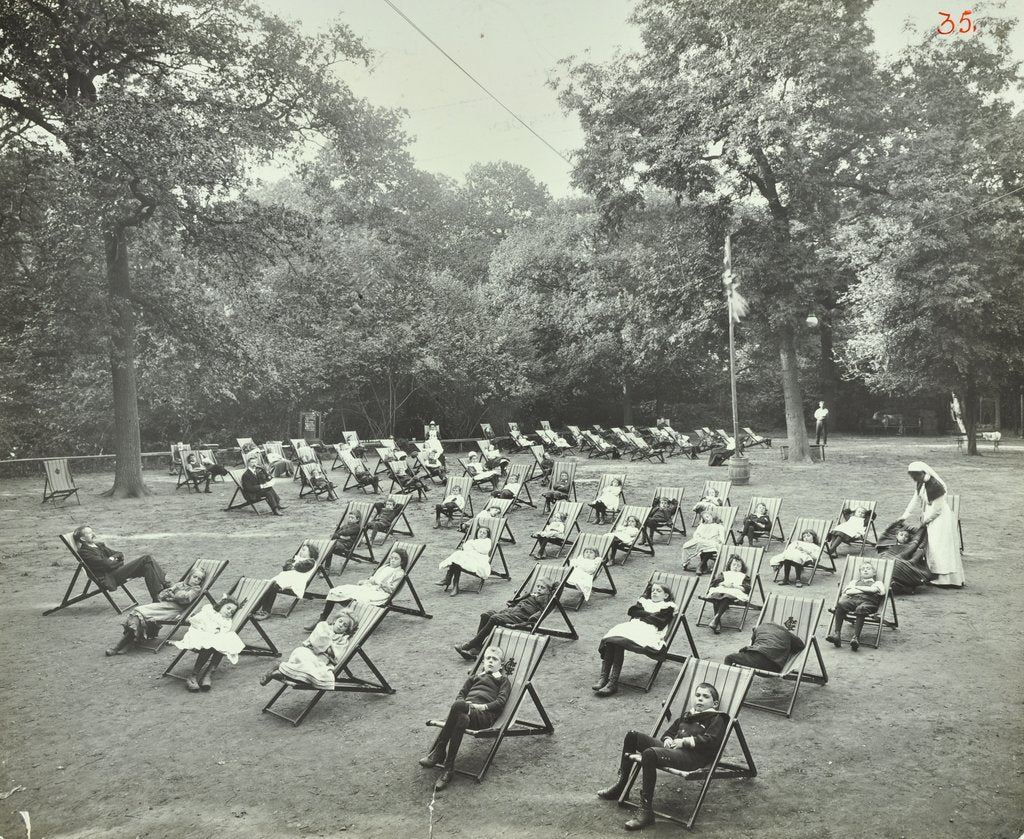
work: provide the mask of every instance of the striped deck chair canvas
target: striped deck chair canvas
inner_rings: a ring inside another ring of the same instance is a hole
[[[349,501],[342,512],[335,530],[335,537],[339,540],[335,555],[341,555],[343,559],[342,566],[336,571],[339,575],[344,572],[350,561],[361,563],[376,563],[371,536],[368,530],[368,525],[376,513],[374,501]],[[356,537],[343,546],[337,531],[346,520],[350,520],[357,515],[359,520],[359,530]]]
[[[672,543],[673,534],[678,534],[685,537],[687,532],[683,510],[683,504],[685,489],[681,487],[660,486],[655,490],[649,514],[660,508],[660,502],[666,499],[675,504],[675,510],[668,525],[661,524],[654,528],[654,534],[667,535],[668,544]]]
[[[811,568],[811,573],[805,584],[811,584],[817,571],[821,569],[834,574],[837,570],[835,563],[825,550],[827,535],[833,527],[833,520],[827,519],[804,517],[799,517],[795,522],[792,529],[788,545],[801,540],[801,536],[808,531],[814,534],[818,541],[819,548],[813,559],[804,559],[803,568]],[[775,579],[777,580],[782,569],[781,558],[787,553],[783,550],[783,554],[774,555],[770,561],[771,565],[775,570]],[[825,560],[829,563],[827,567],[822,564]]]
[[[363,648],[389,611],[367,603],[356,605],[352,610],[358,622],[358,627],[341,658],[333,667],[334,685],[329,689],[323,688],[285,676],[278,671],[273,680],[281,684],[261,711],[298,726],[327,693],[360,692],[390,695],[396,693]],[[295,714],[278,710],[274,707],[281,698],[293,692],[312,695],[299,706]],[[353,666],[358,658],[370,673],[370,678],[357,677],[353,672]]]
[[[169,631],[161,637],[151,638],[145,641],[137,641],[135,646],[156,652],[160,651],[167,642],[171,640],[193,612],[206,602],[215,603],[209,592],[228,565],[228,560],[218,560],[198,559],[178,580],[184,581],[195,572],[201,572],[204,576],[200,591],[196,598],[174,618],[151,621],[161,627],[170,627]]]
[[[554,733],[554,727],[543,706],[534,684],[535,677],[550,640],[547,636],[499,627],[495,629],[482,649],[481,654],[470,673],[476,673],[481,667],[484,652],[488,647],[497,646],[506,654],[506,664],[512,664],[510,696],[501,714],[489,728],[480,730],[468,729],[466,735],[475,739],[489,739],[493,742],[479,769],[466,769],[457,765],[454,770],[458,774],[482,781],[486,774],[505,738]],[[532,701],[540,722],[525,718],[523,705],[527,695]],[[444,726],[444,720],[429,720],[426,725],[439,728]]]
[[[776,537],[781,544],[785,539],[785,532],[781,521],[780,512],[783,499],[779,497],[752,496],[749,502],[748,509],[740,523],[740,527],[743,528],[745,518],[754,514],[758,507],[762,505],[767,509],[766,514],[771,523],[771,527],[767,533],[754,538],[767,538],[766,548],[770,548],[772,540]]]
[[[529,556],[541,559],[546,558],[547,544],[553,544],[557,546],[555,558],[561,557],[564,552],[570,549],[581,530],[579,522],[583,507],[582,503],[571,501],[557,501],[544,524],[534,535],[534,544],[530,551]],[[541,537],[535,534],[551,530],[552,524],[557,521],[561,527],[561,534]],[[543,538],[544,544],[540,544]]]
[[[578,634],[561,601],[571,570],[568,566],[557,562],[537,562],[509,603],[513,603],[529,595],[534,589],[538,581],[548,582],[549,588],[549,598],[544,608],[525,623],[510,628],[517,629],[533,634],[539,634],[571,640],[578,640]],[[565,629],[547,627],[543,625],[550,616],[557,613],[565,624]]]
[[[576,589],[581,595],[575,606],[575,610],[579,611],[584,602],[588,601],[592,592],[607,594],[613,596],[617,594],[617,589],[610,571],[610,557],[612,538],[609,534],[580,533],[564,563],[572,571],[566,586]],[[608,586],[596,586],[596,581],[603,574]]]
[[[44,459],[43,463],[45,475],[42,504],[48,501],[61,501],[73,495],[80,506],[79,490],[75,484],[68,462],[67,458]]]
[[[699,598],[702,603],[696,626],[703,625],[705,611],[712,601],[708,599],[715,589],[715,582],[722,575],[734,557],[738,557],[745,567],[750,589],[745,600],[737,597],[729,597],[730,609],[734,608],[741,611],[740,622],[734,628],[739,630],[743,629],[750,609],[761,610],[766,598],[760,575],[761,566],[763,562],[765,549],[759,546],[751,547],[722,545],[710,573],[710,578],[707,591]],[[712,607],[707,625],[711,624],[715,612]],[[729,628],[730,624],[722,623],[724,627]]]
[[[803,642],[803,647],[797,652],[792,654],[779,672],[754,668],[750,668],[759,675],[793,683],[793,689],[789,697],[777,697],[764,697],[756,701],[747,698],[745,705],[789,717],[791,716],[801,684],[806,681],[821,685],[829,681],[816,636],[816,631],[824,605],[824,598],[806,598],[794,596],[781,596],[772,591],[767,598],[756,626],[772,623],[786,627]],[[807,672],[808,661],[812,650],[817,660],[818,673]]]
[[[493,518],[503,518],[505,523],[503,531],[498,537],[502,542],[508,544],[517,544],[508,516],[512,510],[513,499],[496,498],[492,496],[487,501],[481,512]],[[470,521],[463,521],[460,525],[460,531],[465,532],[470,525]]]
[[[876,627],[876,632],[873,640],[865,635],[861,634],[859,642],[877,649],[880,645],[883,625],[896,630],[899,626],[896,604],[891,588],[893,574],[896,562],[895,558],[873,557],[867,559],[849,556],[840,579],[835,601],[829,612],[835,615],[835,606],[843,596],[844,591],[858,576],[862,562],[868,562],[873,566],[875,579],[882,583],[885,593],[882,603],[874,613],[866,616],[863,625]],[[845,620],[850,623],[854,623],[856,617],[850,612]],[[832,642],[838,647],[842,646],[842,642],[837,635],[837,641]],[[891,612],[891,619],[886,619],[886,612]]]
[[[689,709],[694,688],[703,683],[713,684],[720,697],[719,711],[727,716],[726,732],[716,754],[706,767],[690,771],[668,768],[658,770],[678,779],[702,781],[701,789],[688,816],[681,816],[662,810],[655,811],[658,817],[692,828],[703,805],[713,780],[757,777],[757,771],[753,758],[741,728],[738,718],[753,679],[753,671],[693,658],[686,661],[659,712],[650,736],[659,740],[671,720]],[[640,754],[630,756],[636,765],[631,771],[628,781],[619,799],[620,806],[637,807],[630,799],[630,794],[640,774]],[[733,736],[742,751],[743,763],[726,762],[723,758]],[[732,805],[726,804],[727,813],[731,815]],[[666,796],[659,794],[659,801]]]

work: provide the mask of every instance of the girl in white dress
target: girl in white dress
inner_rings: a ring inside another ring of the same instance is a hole
[[[915,461],[908,465],[908,473],[918,486],[901,518],[908,527],[924,526],[927,532],[926,559],[929,569],[938,576],[930,585],[950,587],[963,587],[965,583],[964,571],[957,544],[957,522],[947,502],[947,485],[925,462]]]
[[[490,554],[493,543],[490,528],[486,526],[479,526],[476,531],[473,539],[467,540],[448,557],[439,564],[439,568],[447,570],[444,579],[437,584],[447,589],[452,586],[452,596],[458,593],[461,570],[465,570],[483,579],[487,579],[491,573],[491,559]]]
[[[616,477],[606,486],[589,506],[595,511],[597,524],[606,524],[605,517],[618,511],[621,503],[622,491],[622,481]]]
[[[649,651],[661,649],[665,644],[664,634],[675,613],[676,605],[672,599],[672,593],[665,585],[653,583],[628,611],[629,620],[613,626],[605,635],[599,645],[599,650],[602,660],[602,671],[600,681],[591,688],[600,696],[605,697],[616,693],[625,650]]]
[[[777,571],[781,565],[783,572],[783,578],[777,582],[781,585],[789,585],[791,569],[795,575],[795,586],[799,588],[803,586],[801,578],[803,568],[814,564],[819,555],[821,550],[817,536],[813,531],[805,530],[796,541],[790,543],[783,552],[770,559],[770,566]]]
[[[598,552],[593,548],[584,548],[581,555],[573,558],[568,562],[572,570],[568,579],[568,583],[576,586],[585,600],[589,600],[593,587],[593,581],[601,562]]]
[[[709,562],[713,561],[726,538],[725,528],[713,510],[707,509],[700,513],[701,522],[694,531],[690,539],[683,544],[684,563],[683,570],[691,570],[692,562],[699,557],[698,576],[707,572]]]
[[[343,611],[331,624],[324,621],[317,623],[307,640],[293,650],[288,659],[266,673],[260,679],[260,685],[267,685],[272,679],[286,677],[325,690],[333,690],[336,684],[333,667],[342,659],[359,627],[358,620],[351,611]]]
[[[326,621],[333,609],[336,603],[346,603],[353,601],[360,603],[368,603],[380,606],[387,602],[405,576],[408,560],[408,553],[403,548],[395,548],[388,557],[387,561],[375,570],[371,576],[355,584],[344,584],[333,587],[327,595],[325,606],[320,617],[320,621]]]
[[[186,687],[191,692],[210,690],[212,683],[212,674],[225,656],[234,665],[245,645],[234,629],[234,618],[240,604],[233,597],[225,597],[215,606],[208,604],[189,618],[189,628],[181,640],[172,642],[179,649],[197,651],[192,673],[186,680]]]
[[[720,576],[713,579],[711,587],[703,599],[711,603],[713,607],[715,616],[710,626],[715,634],[719,634],[721,630],[721,618],[731,605],[735,603],[744,603],[748,601],[751,588],[751,581],[748,574],[746,565],[738,555],[733,554],[727,559],[726,569]]]

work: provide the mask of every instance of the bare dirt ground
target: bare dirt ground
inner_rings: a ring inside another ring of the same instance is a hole
[[[149,471],[150,499],[114,503],[98,495],[112,482],[109,474],[82,475],[82,506],[39,504],[42,478],[0,481],[0,620],[2,793],[24,786],[0,802],[0,836],[26,836],[18,810],[30,813],[35,837],[428,837],[534,837],[619,836],[629,813],[593,795],[613,778],[621,737],[628,728],[648,729],[678,669],[666,667],[649,695],[627,690],[601,701],[589,689],[598,671],[597,644],[605,629],[619,621],[653,568],[679,568],[679,542],[614,570],[619,596],[598,595],[574,616],[580,641],[552,640],[536,684],[556,729],[554,736],[507,739],[483,784],[460,779],[431,803],[435,774],[416,765],[434,737],[424,721],[443,714],[465,676],[466,664],[451,648],[473,633],[480,610],[502,604],[530,569],[528,535],[542,520],[540,511],[518,511],[510,519],[520,544],[505,548],[514,582],[491,580],[481,593],[449,598],[435,585],[437,564],[458,540],[455,530],[432,530],[428,503],[411,505],[416,538],[429,546],[413,577],[433,620],[390,614],[366,647],[397,692],[393,696],[328,695],[298,729],[260,712],[271,690],[257,683],[269,660],[248,657],[221,669],[210,693],[190,695],[178,680],[159,678],[174,649],[105,659],[103,652],[120,634],[119,619],[100,597],[45,618],[40,613],[58,602],[74,566],[56,535],[86,521],[129,558],[151,552],[175,577],[197,557],[226,557],[231,563],[215,590],[222,593],[238,575],[271,577],[303,538],[329,535],[341,505],[297,499],[298,485],[278,482],[288,510],[284,518],[223,512],[230,489],[218,483],[212,495],[187,495],[163,472]],[[1024,447],[1016,440],[978,459],[958,455],[948,439],[838,437],[830,444],[828,463],[801,468],[783,464],[775,450],[752,450],[753,481],[733,491],[733,504],[743,511],[751,494],[783,495],[782,519],[787,529],[797,514],[835,516],[844,497],[877,498],[880,524],[899,516],[912,491],[905,464],[924,459],[963,497],[967,589],[927,591],[898,599],[900,629],[885,631],[880,650],[822,647],[830,682],[803,686],[792,720],[747,708],[740,717],[760,774],[756,779],[714,782],[695,830],[706,837],[902,837],[906,839],[1016,839],[1024,829],[1024,664],[1019,638],[1021,479]],[[627,499],[646,503],[657,485],[684,485],[694,501],[704,478],[726,478],[725,470],[675,458],[663,466],[581,461],[581,482],[611,467],[627,470]],[[302,640],[316,605],[304,602],[287,618],[274,617],[263,625],[285,655]],[[700,655],[717,660],[746,643],[748,632],[694,628]],[[658,803],[693,802],[699,785],[665,778],[658,784]],[[836,582],[825,573],[803,592],[833,601]],[[646,835],[675,836],[681,828],[660,820]],[[651,665],[631,655],[623,675],[639,675]],[[466,742],[462,758],[481,757],[483,743]],[[700,601],[693,601],[688,618],[694,626]],[[345,572],[349,581],[366,575],[361,568]],[[774,691],[759,680],[753,692]]]

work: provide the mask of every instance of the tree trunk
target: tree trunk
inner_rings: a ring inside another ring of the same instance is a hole
[[[114,445],[116,460],[114,486],[104,494],[115,498],[142,497],[150,494],[143,480],[135,353],[136,322],[131,297],[131,281],[128,261],[127,238],[123,227],[105,233],[105,251],[111,323],[110,338],[110,360],[114,409],[115,436]]]
[[[799,462],[810,462],[810,454],[806,429],[804,421],[801,388],[799,380],[798,360],[794,335],[791,327],[787,326],[781,330],[779,338],[779,349],[790,461]]]
[[[968,455],[979,455],[976,436],[979,410],[979,401],[976,387],[972,379],[968,379],[962,388],[961,392],[964,398],[961,407],[966,431]]]
[[[836,396],[838,381],[833,353],[833,330],[831,324],[823,318],[820,322],[820,349],[819,370],[820,394],[819,399],[825,401],[827,406],[832,407]]]
[[[623,398],[623,425],[633,425],[632,387],[627,373],[623,378],[622,388]]]

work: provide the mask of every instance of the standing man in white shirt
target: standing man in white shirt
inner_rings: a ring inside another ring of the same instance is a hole
[[[829,412],[823,401],[819,401],[818,406],[813,415],[816,425],[816,445],[821,444],[827,445],[827,420]]]

